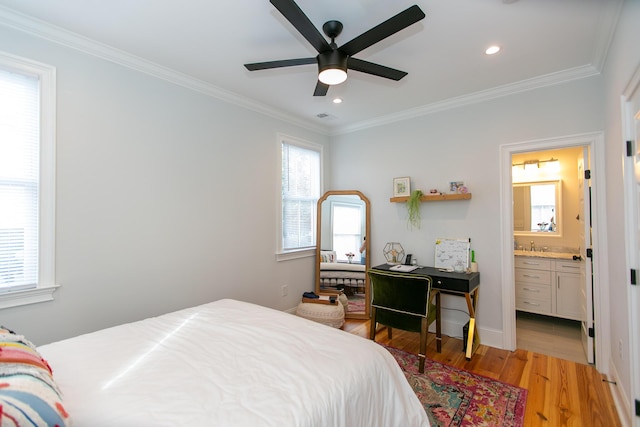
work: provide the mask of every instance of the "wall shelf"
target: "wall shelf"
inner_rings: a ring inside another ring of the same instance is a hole
[[[436,201],[457,200],[467,200],[472,198],[472,193],[457,193],[455,194],[435,194],[437,195],[426,194],[421,197],[422,202]],[[403,197],[394,197],[390,198],[390,202],[395,203],[403,203],[409,200],[409,196]]]

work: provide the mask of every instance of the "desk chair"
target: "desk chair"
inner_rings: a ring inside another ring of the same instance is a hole
[[[376,327],[378,323],[387,326],[389,339],[392,339],[392,328],[420,333],[419,366],[419,372],[424,373],[428,328],[436,319],[436,306],[431,303],[432,296],[431,291],[432,282],[430,276],[424,276],[369,270],[368,273],[370,280],[372,298],[371,309],[370,339],[375,340]]]

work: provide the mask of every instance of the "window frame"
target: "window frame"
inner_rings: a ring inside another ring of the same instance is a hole
[[[283,202],[282,179],[282,148],[283,144],[287,144],[310,150],[317,151],[319,155],[319,174],[318,178],[319,182],[318,195],[316,201],[317,206],[317,200],[323,195],[323,145],[278,133],[277,136],[278,163],[277,206],[277,216],[276,239],[277,243],[276,256],[276,261],[283,261],[313,256],[315,256],[318,236],[315,236],[315,242],[313,247],[297,249],[285,250],[283,246]],[[313,224],[311,230],[316,234],[317,224]],[[317,222],[317,208],[314,217],[314,222]]]
[[[6,53],[0,51],[0,68],[9,71],[37,77],[40,83],[40,139],[39,170],[40,174],[38,182],[39,188],[39,209],[38,218],[39,224],[38,247],[38,280],[35,288],[19,290],[11,290],[0,293],[0,309],[53,300],[53,294],[59,286],[55,282],[55,210],[56,140],[55,136],[56,126],[56,67]]]

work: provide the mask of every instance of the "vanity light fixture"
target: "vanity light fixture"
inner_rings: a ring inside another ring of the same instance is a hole
[[[519,166],[523,166],[524,169],[527,169],[527,166],[538,168],[545,167],[543,168],[552,167],[559,167],[559,160],[552,157],[547,160],[536,160],[538,159],[527,160],[522,163],[515,163],[511,165],[514,167]]]
[[[512,164],[512,174],[519,176],[523,173],[527,174],[536,173],[534,174],[541,173],[548,175],[557,174],[560,170],[560,166],[559,159],[551,158],[547,160],[539,160],[535,159],[523,161],[522,163],[516,163]]]

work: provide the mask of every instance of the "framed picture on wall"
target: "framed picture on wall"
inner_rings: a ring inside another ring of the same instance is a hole
[[[410,177],[397,177],[399,178],[394,178],[393,183],[393,197],[401,197],[410,196]]]

